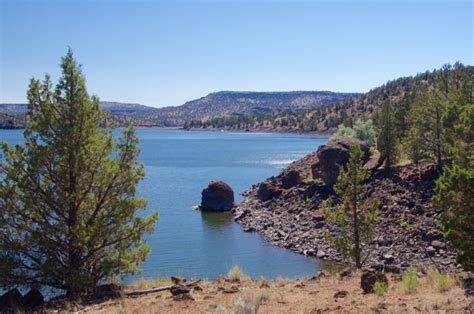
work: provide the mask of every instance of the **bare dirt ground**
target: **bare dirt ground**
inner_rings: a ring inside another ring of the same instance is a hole
[[[72,307],[63,310],[83,313],[237,313],[372,313],[474,313],[474,303],[473,298],[466,295],[465,291],[453,279],[442,288],[426,276],[417,279],[416,289],[409,292],[397,275],[389,275],[389,284],[385,295],[369,294],[364,294],[360,286],[360,274],[354,274],[341,280],[338,276],[329,276],[300,280],[288,280],[278,279],[274,281],[267,281],[263,279],[256,281],[245,279],[239,282],[222,278],[215,281],[202,281],[184,297],[172,295],[170,291],[157,292],[138,297],[126,297],[84,307]]]

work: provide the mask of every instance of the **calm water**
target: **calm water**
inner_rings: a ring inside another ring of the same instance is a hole
[[[220,179],[230,184],[236,193],[237,202],[244,198],[238,195],[254,184],[278,173],[284,166],[314,150],[328,139],[285,134],[208,132],[189,132],[176,130],[138,129],[141,149],[141,159],[146,169],[146,178],[140,185],[139,191],[142,196],[148,199],[148,211],[159,210],[160,216],[154,234],[148,236],[147,241],[151,248],[151,253],[147,261],[141,265],[142,272],[138,277],[151,278],[178,275],[211,279],[226,273],[234,264],[238,265],[248,274],[254,278],[262,276],[269,278],[281,277],[290,278],[311,276],[317,273],[320,266],[318,260],[304,257],[271,245],[254,233],[245,233],[229,214],[209,214],[193,211],[192,207],[200,202],[201,192],[211,180]],[[0,130],[0,140],[15,143],[22,142],[22,130]]]

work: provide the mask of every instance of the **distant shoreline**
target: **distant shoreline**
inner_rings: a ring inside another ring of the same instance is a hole
[[[265,128],[243,129],[229,129],[221,128],[223,129],[213,128],[194,128],[186,129],[182,127],[174,127],[152,126],[136,126],[135,129],[154,129],[167,131],[176,130],[186,131],[193,132],[215,132],[238,133],[258,133],[281,134],[285,134],[302,135],[309,136],[317,138],[328,138],[334,133],[327,131],[328,132],[305,131],[297,129],[277,129]],[[0,130],[24,130],[24,128],[0,128]],[[115,127],[118,129],[122,129],[126,127],[122,126],[120,127]]]

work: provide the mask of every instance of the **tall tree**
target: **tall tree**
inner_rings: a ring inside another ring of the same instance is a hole
[[[445,167],[443,174],[437,181],[435,190],[434,203],[444,209],[441,221],[444,227],[445,235],[459,251],[458,259],[465,269],[472,271],[474,270],[474,180],[474,104],[470,103],[463,105],[454,103],[449,106],[448,111],[444,118],[445,126],[451,130],[448,137],[449,149],[449,153],[452,158],[452,165]]]
[[[83,74],[70,49],[61,61],[62,74],[54,91],[48,74],[42,83],[35,79],[31,80],[28,92],[30,124],[24,131],[25,144],[12,147],[3,142],[2,147],[4,157],[0,165],[0,265],[7,265],[0,268],[0,286],[6,287],[36,284],[65,290],[69,297],[75,298],[89,291],[109,278],[135,272],[138,264],[144,261],[149,251],[142,239],[145,233],[151,232],[159,214],[154,213],[147,217],[137,216],[137,212],[146,208],[146,200],[136,197],[136,186],[144,175],[144,166],[138,163],[138,140],[132,127],[126,129],[119,140],[115,140],[111,130],[107,125],[106,116],[99,108],[99,99],[87,93]]]
[[[432,159],[437,165],[440,170],[441,170],[446,154],[446,144],[445,129],[443,123],[443,115],[445,114],[447,101],[442,92],[437,87],[430,90],[426,89],[421,91],[416,95],[415,100],[409,113],[410,117],[411,127],[408,140],[408,145],[416,146],[420,156],[425,156]],[[412,137],[413,134],[417,136]]]
[[[377,147],[381,154],[381,156],[385,161],[386,168],[390,168],[395,163],[397,156],[397,141],[396,137],[397,135],[395,121],[395,117],[393,107],[388,99],[383,105],[379,114],[377,117],[378,119],[377,126],[378,124]]]
[[[335,236],[328,232],[327,237],[333,247],[341,253],[345,258],[352,259],[357,268],[361,268],[369,255],[368,246],[372,241],[376,222],[379,220],[378,203],[374,201],[371,206],[362,206],[366,189],[364,182],[369,176],[369,171],[363,167],[363,153],[358,145],[354,145],[351,149],[349,162],[340,172],[336,183],[334,189],[338,197],[342,199],[342,203],[334,206],[332,199],[323,204],[323,211],[327,221],[338,227],[340,234]]]

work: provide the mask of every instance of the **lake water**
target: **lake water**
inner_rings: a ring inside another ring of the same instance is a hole
[[[141,159],[145,166],[146,176],[139,188],[140,195],[148,199],[148,211],[159,211],[160,217],[153,234],[147,236],[147,242],[151,248],[151,252],[146,262],[141,265],[142,273],[126,281],[138,278],[153,278],[180,275],[188,277],[213,279],[221,274],[226,274],[233,265],[237,265],[253,278],[265,277],[270,279],[278,277],[291,278],[312,276],[318,273],[321,264],[318,260],[302,256],[274,246],[267,242],[257,234],[243,232],[240,226],[233,221],[230,214],[207,214],[192,210],[193,206],[200,203],[201,192],[211,180],[219,179],[229,183],[236,193],[236,200],[240,202],[243,198],[240,194],[254,184],[280,172],[287,164],[315,150],[328,139],[286,134],[209,132],[191,132],[178,130],[138,129],[137,133],[140,139]],[[0,141],[6,141],[10,143],[19,143],[23,141],[22,130],[0,130]]]

